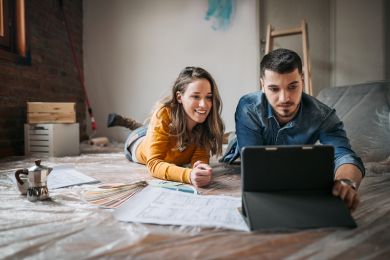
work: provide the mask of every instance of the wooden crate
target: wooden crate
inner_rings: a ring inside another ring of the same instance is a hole
[[[50,102],[27,102],[27,123],[33,124],[34,123],[76,123],[76,113],[75,108],[76,104],[71,102],[66,103]]]
[[[24,130],[25,142],[25,155],[32,156],[47,156],[51,157],[72,156],[79,155],[80,152],[79,147],[79,124],[77,123],[67,124],[57,123],[55,124],[25,124]]]

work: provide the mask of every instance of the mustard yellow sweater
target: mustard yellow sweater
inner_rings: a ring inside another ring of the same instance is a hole
[[[170,113],[170,109],[165,107],[155,111],[151,119],[145,139],[139,145],[136,152],[136,157],[139,162],[145,164],[152,176],[161,179],[186,183],[190,183],[190,175],[191,169],[182,167],[180,166],[190,163],[192,165],[198,160],[208,164],[210,156],[208,151],[194,144],[189,144],[181,153],[177,148],[177,138],[173,137],[169,135]]]

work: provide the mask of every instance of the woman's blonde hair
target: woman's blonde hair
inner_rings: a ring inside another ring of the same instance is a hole
[[[216,83],[210,74],[204,69],[197,67],[185,67],[180,73],[172,87],[171,95],[162,100],[161,107],[169,107],[171,111],[171,117],[170,134],[178,138],[177,148],[183,148],[189,143],[195,143],[211,152],[211,155],[218,155],[222,154],[222,145],[224,130],[224,124],[221,118],[222,102]],[[209,81],[211,87],[212,97],[212,108],[204,123],[196,125],[190,134],[187,129],[187,117],[183,107],[177,100],[177,93],[179,90],[183,95],[187,88],[188,84],[199,79],[205,79]]]

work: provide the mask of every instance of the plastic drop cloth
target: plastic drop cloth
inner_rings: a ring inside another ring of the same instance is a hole
[[[336,113],[344,123],[347,134],[351,142],[352,149],[361,157],[369,171],[373,173],[380,173],[384,171],[390,171],[390,82],[386,81],[381,81],[377,82],[373,82],[348,86],[328,88],[324,89],[319,93],[318,98],[327,105],[336,109]]]
[[[19,259],[23,258],[40,259],[87,259],[94,258],[161,259],[184,258],[189,259],[242,258],[299,259],[303,258],[324,259],[334,258],[343,259],[390,259],[390,166],[389,151],[390,147],[389,122],[389,82],[378,82],[369,84],[346,87],[324,89],[318,96],[322,101],[336,108],[336,112],[344,122],[353,148],[362,158],[368,171],[359,190],[361,203],[357,210],[352,214],[359,226],[355,229],[318,229],[295,232],[242,232],[224,229],[187,226],[151,225],[135,223],[121,223],[114,219],[110,212],[88,204],[82,200],[82,193],[94,186],[86,185],[60,189],[50,190],[51,201],[29,202],[26,197],[19,194],[11,177],[17,169],[31,167],[36,159],[42,159],[42,165],[48,166],[69,165],[86,174],[99,180],[103,183],[124,182],[152,179],[144,166],[127,161],[122,152],[108,153],[106,148],[101,148],[96,154],[85,154],[75,157],[51,158],[10,158],[0,160],[0,258]],[[204,189],[199,189],[201,194],[222,194],[240,197],[240,166],[220,164],[214,159],[212,163],[214,169],[212,185]]]
[[[353,215],[358,224],[358,229],[319,229],[288,233],[256,232],[242,232],[224,229],[183,226],[169,226],[118,222],[112,216],[110,211],[91,206],[82,200],[82,193],[95,185],[77,186],[49,191],[51,200],[47,201],[29,202],[26,197],[19,194],[11,177],[17,169],[32,166],[35,158],[11,158],[0,162],[0,258],[65,259],[77,259],[100,258],[162,259],[183,258],[190,259],[225,258],[283,258],[287,257],[300,258],[382,257],[390,255],[390,209],[390,173],[365,178],[360,191],[362,201],[361,205]],[[128,162],[121,153],[108,153],[106,154],[88,154],[75,157],[53,158],[42,158],[42,164],[47,166],[72,165],[78,170],[103,182],[122,182],[151,179],[144,166]],[[220,194],[240,196],[240,165],[225,165],[214,162],[214,182],[206,189],[200,189],[201,194]]]

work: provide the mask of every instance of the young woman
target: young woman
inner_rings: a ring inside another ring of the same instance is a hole
[[[181,71],[172,88],[172,92],[154,112],[148,125],[143,126],[131,119],[125,118],[115,114],[110,114],[108,118],[108,127],[122,125],[135,130],[130,133],[125,144],[125,155],[130,161],[145,164],[152,176],[162,179],[192,184],[197,187],[207,186],[210,182],[212,175],[212,169],[209,165],[210,155],[219,155],[222,151],[222,142],[224,130],[224,126],[221,116],[222,104],[216,83],[210,74],[204,69],[197,67],[187,67]],[[185,168],[185,164],[190,164],[193,168]]]

